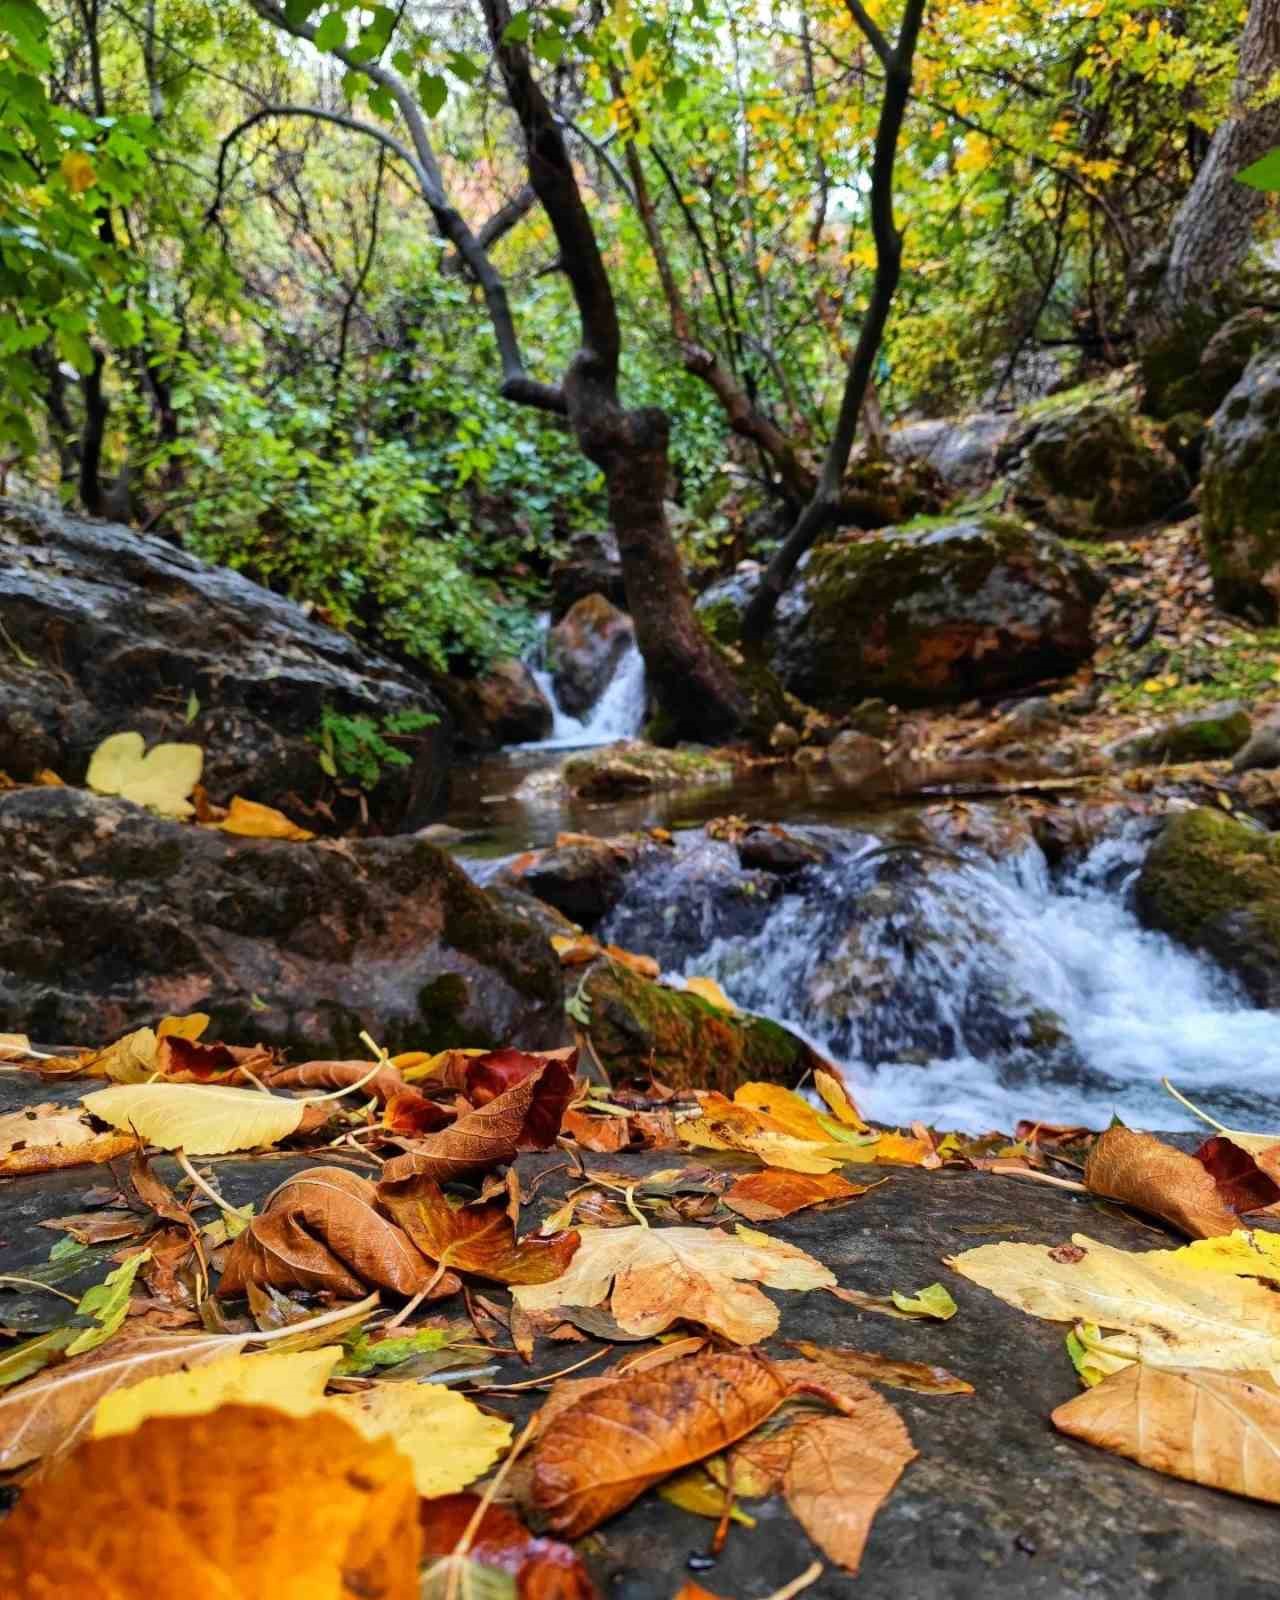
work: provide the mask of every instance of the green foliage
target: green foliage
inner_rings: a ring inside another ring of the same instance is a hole
[[[388,715],[379,723],[368,715],[339,713],[326,705],[318,730],[310,736],[319,749],[318,760],[323,771],[332,778],[353,782],[366,791],[372,791],[391,768],[401,768],[412,764],[411,755],[390,741],[412,735],[437,722],[438,718],[432,713],[408,711]]]
[[[1280,192],[1280,148],[1269,152],[1237,175],[1239,181],[1257,190],[1274,193]]]

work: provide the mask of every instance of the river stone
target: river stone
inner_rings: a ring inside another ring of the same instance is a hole
[[[1248,712],[1239,701],[1229,701],[1192,711],[1120,741],[1109,752],[1115,761],[1133,765],[1156,762],[1185,762],[1225,758],[1234,755],[1250,739],[1251,723]]]
[[[551,670],[556,696],[563,709],[573,717],[584,718],[608,686],[621,659],[635,642],[635,629],[630,617],[613,605],[604,595],[595,593],[578,600],[550,632],[547,642],[547,661]]]
[[[1176,814],[1168,821],[1147,856],[1136,885],[1136,907],[1143,922],[1190,947],[1206,951],[1237,978],[1258,1007],[1280,1007],[1280,837],[1252,828],[1215,810],[1200,808]]]
[[[730,782],[735,772],[732,757],[719,751],[693,745],[670,749],[635,740],[626,740],[568,757],[560,768],[560,780],[574,795],[603,799],[688,786],[718,785]]]
[[[617,539],[611,530],[578,534],[570,540],[566,554],[552,565],[549,576],[552,600],[552,619],[557,622],[579,600],[591,594],[601,594],[618,607],[626,607],[626,593]]]
[[[469,726],[479,727],[479,747],[537,742],[549,736],[553,726],[553,711],[527,666],[519,660],[507,658],[495,661],[483,675],[462,685],[462,693],[470,708]]]
[[[888,449],[895,458],[920,457],[936,470],[949,492],[983,490],[993,482],[997,471],[997,453],[1016,421],[1012,413],[977,412],[965,416],[910,422],[893,429],[889,435]]]
[[[233,1043],[265,1042],[311,1056],[342,1058],[361,1055],[360,1032],[367,1029],[389,1050],[509,1044],[537,1047],[559,1043],[562,1025],[559,965],[543,933],[502,911],[442,850],[414,837],[301,844],[243,838],[158,818],[128,803],[66,788],[17,790],[0,795],[0,1029],[58,1041],[99,1043],[170,1013],[204,1011],[212,1015],[211,1035]]]
[[[1056,539],[999,516],[974,516],[924,531],[822,546],[812,553],[780,604],[769,642],[772,664],[789,692],[810,703],[835,712],[875,695],[900,705],[927,705],[1001,692],[1070,673],[1092,655],[1091,616],[1103,585],[1083,558]]]
[[[1273,716],[1257,728],[1245,744],[1236,753],[1232,763],[1233,771],[1240,773],[1259,769],[1268,770],[1280,768],[1280,716]]]
[[[433,725],[394,742],[411,758],[409,767],[389,768],[368,799],[371,813],[383,826],[413,828],[429,821],[443,803],[447,785],[448,719],[438,698],[410,672],[314,620],[302,608],[231,571],[210,566],[160,539],[115,524],[0,500],[0,620],[8,639],[0,650],[0,770],[24,782],[47,767],[69,782],[82,782],[93,747],[110,734],[136,728],[149,743],[170,740],[199,743],[205,750],[203,783],[211,798],[225,804],[235,794],[287,808],[333,795],[314,740],[324,709],[381,722],[388,716],[418,710],[438,719]]]
[[[1280,619],[1280,351],[1256,355],[1214,416],[1204,458],[1202,501],[1202,532],[1217,601],[1225,609],[1271,624]]]
[[[1164,445],[1155,427],[1110,404],[1094,400],[1083,406],[1033,420],[1009,449],[1019,461],[1010,481],[1015,506],[1060,534],[1083,539],[1106,538],[1133,532],[1163,518],[1169,518],[1186,505],[1191,486],[1185,470]]]

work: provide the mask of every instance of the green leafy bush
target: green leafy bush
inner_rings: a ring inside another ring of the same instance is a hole
[[[411,755],[391,742],[394,738],[412,735],[437,722],[438,718],[432,713],[409,711],[392,714],[383,718],[380,725],[372,717],[362,714],[346,715],[325,706],[318,730],[309,737],[318,747],[318,760],[322,769],[332,778],[353,782],[367,791],[374,788],[390,768],[401,768],[411,764]]]

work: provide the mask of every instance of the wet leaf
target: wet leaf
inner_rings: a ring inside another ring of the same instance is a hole
[[[135,1595],[142,1580],[149,1600],[230,1600],[237,1596],[269,1595],[280,1600],[417,1600],[418,1500],[410,1464],[390,1440],[371,1441],[329,1410],[298,1418],[264,1407],[230,1406],[208,1416],[154,1417],[132,1434],[89,1440],[54,1473],[25,1492],[0,1541],[0,1592],[10,1595]],[[139,1552],[145,1552],[145,1580],[140,1579]]]
[[[509,1284],[542,1284],[562,1277],[578,1247],[579,1234],[571,1231],[547,1235],[534,1234],[518,1240],[504,1199],[498,1199],[454,1207],[431,1178],[417,1178],[391,1186],[385,1195],[378,1191],[384,1205],[421,1253],[435,1263]]]
[[[147,1142],[168,1150],[184,1149],[188,1154],[218,1154],[273,1145],[297,1130],[307,1106],[303,1102],[218,1084],[194,1085],[155,1082],[137,1085],[119,1085],[90,1093],[81,1099],[90,1114],[124,1131],[134,1130]]]
[[[612,1316],[624,1330],[638,1337],[653,1337],[681,1318],[707,1327],[740,1345],[754,1344],[773,1335],[779,1323],[778,1310],[755,1285],[802,1290],[835,1284],[834,1276],[827,1268],[798,1248],[739,1226],[736,1235],[693,1228],[582,1228],[578,1250],[564,1275],[544,1285],[515,1288],[514,1299],[527,1310],[577,1306],[602,1308],[607,1299]]]
[[[948,1320],[956,1314],[958,1307],[947,1289],[941,1283],[934,1283],[910,1296],[905,1295],[896,1290],[891,1290],[891,1298],[897,1309],[911,1316],[932,1318],[938,1320]]]
[[[217,1292],[222,1297],[243,1293],[249,1281],[289,1290],[325,1291],[344,1298],[360,1297],[371,1285],[410,1297],[426,1287],[434,1271],[404,1232],[379,1210],[377,1190],[366,1180],[340,1167],[316,1167],[292,1177],[276,1191],[263,1214],[253,1218],[229,1251]]]
[[[458,1492],[486,1472],[498,1460],[512,1440],[511,1423],[488,1415],[471,1401],[441,1384],[380,1384],[370,1390],[329,1399],[325,1406],[348,1421],[370,1440],[387,1435],[412,1463],[418,1494],[427,1497]]]
[[[231,799],[227,816],[216,825],[221,831],[241,836],[302,842],[314,840],[314,833],[296,824],[276,808],[248,800],[238,795]]]
[[[1194,1158],[1146,1134],[1115,1125],[1100,1137],[1086,1161],[1083,1180],[1090,1192],[1125,1203],[1164,1220],[1192,1238],[1229,1234],[1238,1226],[1237,1218],[1224,1204],[1209,1170]]]
[[[194,814],[189,798],[200,778],[203,765],[203,749],[196,744],[160,743],[147,752],[142,734],[124,731],[105,740],[93,751],[85,781],[88,787],[99,793],[114,795],[146,807],[161,816],[185,818]]]
[[[553,1531],[576,1539],[629,1504],[653,1484],[741,1439],[773,1413],[787,1396],[787,1386],[768,1363],[745,1353],[695,1356],[605,1382],[555,1414],[539,1434],[532,1458],[532,1501]]]
[[[739,1178],[723,1197],[724,1204],[737,1213],[754,1221],[782,1218],[809,1207],[846,1202],[868,1191],[869,1185],[855,1185],[836,1174],[802,1174],[770,1169]]]
[[[131,1256],[107,1275],[103,1283],[87,1290],[76,1307],[76,1315],[93,1319],[93,1326],[80,1331],[66,1348],[66,1355],[70,1358],[95,1349],[119,1330],[127,1314],[130,1297],[138,1271],[151,1257],[150,1250],[143,1250]]]
[[[521,1600],[596,1600],[597,1592],[580,1558],[570,1546],[548,1538],[535,1537],[509,1509],[495,1504],[487,1507],[474,1530],[467,1552],[469,1567],[514,1581]],[[422,1507],[423,1558],[429,1565],[424,1581],[423,1600],[443,1599],[447,1589],[450,1557],[473,1522],[480,1502],[474,1493],[435,1497]],[[467,1600],[466,1576],[451,1593],[455,1600]]]
[[[1055,1409],[1051,1418],[1058,1430],[1169,1475],[1268,1502],[1280,1503],[1280,1387],[1267,1372],[1230,1372],[1133,1364]]]
[[[784,1478],[784,1491],[789,1507],[815,1544],[832,1560],[852,1573],[858,1570],[873,1519],[916,1452],[906,1428],[891,1405],[865,1385],[854,1416],[822,1417],[797,1428]]]
[[[855,1377],[921,1393],[937,1395],[958,1395],[975,1393],[973,1386],[939,1366],[893,1358],[876,1352],[862,1351],[845,1346],[823,1346],[807,1341],[792,1341],[787,1344],[811,1361]]]

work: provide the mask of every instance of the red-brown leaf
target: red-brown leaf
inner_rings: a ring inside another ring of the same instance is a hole
[[[562,1125],[562,1132],[571,1137],[583,1148],[598,1153],[612,1153],[626,1147],[630,1141],[629,1118],[613,1116],[590,1116],[576,1109],[570,1109],[565,1114]]]
[[[384,1106],[383,1126],[390,1132],[410,1137],[416,1137],[437,1131],[454,1121],[453,1113],[415,1088],[408,1086],[391,1095]]]
[[[474,1533],[467,1554],[477,1564],[507,1572],[515,1578],[518,1600],[597,1600],[597,1592],[580,1558],[572,1548],[556,1540],[535,1537],[512,1512],[499,1505],[488,1506]],[[421,1501],[421,1523],[424,1543],[423,1558],[428,1562],[450,1556],[468,1528],[479,1505],[479,1496],[463,1493]]]
[[[419,1251],[436,1263],[508,1284],[542,1284],[562,1276],[581,1240],[574,1230],[544,1236],[532,1234],[518,1241],[504,1198],[453,1208],[436,1182],[426,1176],[392,1185],[385,1193],[379,1188],[379,1198]]]
[[[203,1082],[229,1081],[242,1076],[241,1069],[246,1068],[259,1077],[272,1067],[272,1055],[263,1045],[241,1047],[215,1043],[205,1043],[185,1038],[178,1034],[166,1034],[159,1038],[154,1059],[156,1068],[166,1078]]]
[[[563,1061],[573,1073],[576,1069],[578,1053],[576,1048],[543,1053],[523,1052],[513,1048],[506,1048],[468,1059],[464,1082],[464,1094],[477,1108],[485,1105],[539,1071],[551,1060]]]
[[[1245,1213],[1263,1209],[1280,1202],[1280,1187],[1251,1154],[1228,1138],[1216,1135],[1206,1140],[1195,1152],[1195,1158],[1213,1178],[1219,1197],[1232,1212]]]

